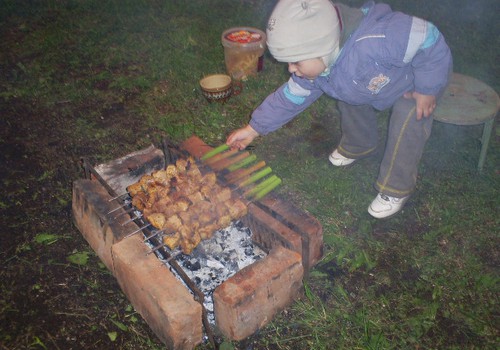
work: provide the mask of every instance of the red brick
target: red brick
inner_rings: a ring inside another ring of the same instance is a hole
[[[271,193],[272,194],[265,197],[261,200],[261,203],[269,208],[287,221],[291,225],[294,232],[302,231],[308,238],[309,240],[309,267],[313,266],[323,257],[323,231],[322,226],[317,219],[310,214],[303,210],[298,208],[288,201],[279,198]],[[298,252],[302,253],[299,249],[294,249]]]
[[[294,300],[302,289],[303,269],[300,254],[279,246],[277,246],[263,259],[245,268],[226,281],[214,291],[214,308],[217,326],[221,333],[229,339],[241,340],[251,335],[272,320],[276,313],[282,310]]]
[[[180,282],[154,254],[146,255],[148,248],[143,242],[141,233],[131,237],[122,239],[139,228],[135,223],[121,224],[129,219],[129,215],[123,215],[114,220],[119,213],[123,213],[123,209],[108,215],[109,211],[116,208],[117,204],[109,201],[110,196],[98,181],[79,180],[74,182],[73,191],[73,213],[76,224],[82,234],[99,257],[116,278],[122,290],[135,308],[139,312],[155,333],[170,349],[191,349],[202,341],[202,307],[193,297],[186,287]]]
[[[180,148],[185,150],[193,156],[197,158],[201,158],[204,154],[213,148],[205,143],[205,142],[196,136],[191,136],[191,137],[185,140],[180,146]]]
[[[133,236],[113,245],[114,273],[123,291],[135,308],[142,316],[158,337],[171,349],[193,349],[196,345],[201,343],[203,331],[202,324],[202,309],[201,304],[195,301],[192,295],[187,289],[154,254],[147,255],[148,248],[139,236]]]
[[[129,217],[128,215],[123,215],[113,221],[113,217],[123,212],[123,209],[108,215],[110,211],[117,207],[117,203],[107,201],[111,197],[100,183],[96,181],[84,180],[78,180],[73,183],[73,195],[72,206],[74,221],[80,231],[92,248],[111,272],[112,268],[111,248],[113,244],[121,240],[123,236],[137,229],[137,225],[131,223],[121,226]]]
[[[158,149],[152,145],[149,147],[129,154],[120,158],[104,164],[97,165],[95,169],[111,188],[119,195],[126,193],[126,187],[131,184],[137,182],[144,175],[152,173],[154,171],[164,168],[165,164],[164,158],[162,150]]]

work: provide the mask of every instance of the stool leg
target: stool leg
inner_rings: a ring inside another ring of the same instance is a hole
[[[481,172],[484,164],[491,134],[493,126],[494,121],[494,117],[484,123],[484,126],[481,141],[482,144],[480,154],[478,165],[478,169],[480,173]]]

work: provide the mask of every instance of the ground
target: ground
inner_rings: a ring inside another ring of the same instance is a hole
[[[2,275],[0,308],[1,348],[6,349],[44,348],[53,349],[76,349],[137,348],[141,340],[145,343],[160,344],[149,328],[133,310],[114,279],[91,250],[73,223],[71,208],[71,187],[74,180],[83,177],[80,157],[91,157],[99,152],[99,147],[83,138],[75,142],[76,135],[70,138],[61,135],[60,130],[71,130],[72,119],[62,118],[44,118],[48,111],[14,102],[1,109],[0,147],[1,171],[3,186],[1,205],[3,232],[0,236],[1,244]],[[134,117],[117,108],[114,115],[119,117],[125,125],[140,127]],[[125,141],[121,132],[118,128],[108,136],[110,144],[122,146]],[[88,253],[88,261],[69,262],[68,257],[83,252],[83,261]],[[137,320],[132,322],[128,332],[121,332],[124,320]],[[142,144],[128,144],[124,147],[141,149]],[[116,340],[110,341],[114,331],[120,333]]]

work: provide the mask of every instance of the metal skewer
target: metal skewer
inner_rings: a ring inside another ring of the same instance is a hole
[[[171,256],[165,260],[165,263],[167,263],[171,261],[171,260],[175,258],[181,254],[182,254],[182,251],[178,251],[178,252],[171,254]]]
[[[146,237],[144,240],[144,242],[146,242],[152,238],[163,232],[165,232],[165,229],[161,229],[163,230],[159,230]]]
[[[114,209],[107,213],[107,215],[108,215],[130,204],[128,203],[124,203],[124,204]]]
[[[165,246],[167,244],[161,243],[163,244],[160,244],[154,247],[149,251],[145,254],[147,255],[151,254]]]
[[[119,217],[123,215],[131,212],[137,209],[133,208],[129,208],[131,209],[128,209],[125,211],[117,215],[112,219],[115,220]]]
[[[147,255],[151,254],[162,248],[166,246],[165,244],[161,244],[153,248],[145,254]],[[169,262],[170,261],[181,254],[182,254],[182,251],[178,251],[170,254],[171,256],[166,259],[165,262]]]
[[[124,237],[125,238],[123,239],[128,238],[140,232],[144,229],[152,225],[150,224],[148,224],[144,226],[129,234]]]
[[[138,214],[140,215],[137,215],[134,217],[128,220],[121,224],[121,226],[123,226],[131,222],[133,222],[133,221],[142,217],[142,214]]]
[[[123,196],[128,195],[128,192],[127,192],[125,193],[124,193],[120,195],[114,197],[108,200],[108,202],[114,201],[115,200]]]

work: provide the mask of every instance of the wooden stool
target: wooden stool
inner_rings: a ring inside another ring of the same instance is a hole
[[[434,120],[445,123],[460,125],[473,125],[484,124],[481,142],[481,148],[478,165],[478,170],[481,171],[483,167],[495,118],[500,106],[500,99],[497,93],[490,87],[484,83],[474,78],[457,73],[453,73],[450,84],[439,102],[434,114]]]

